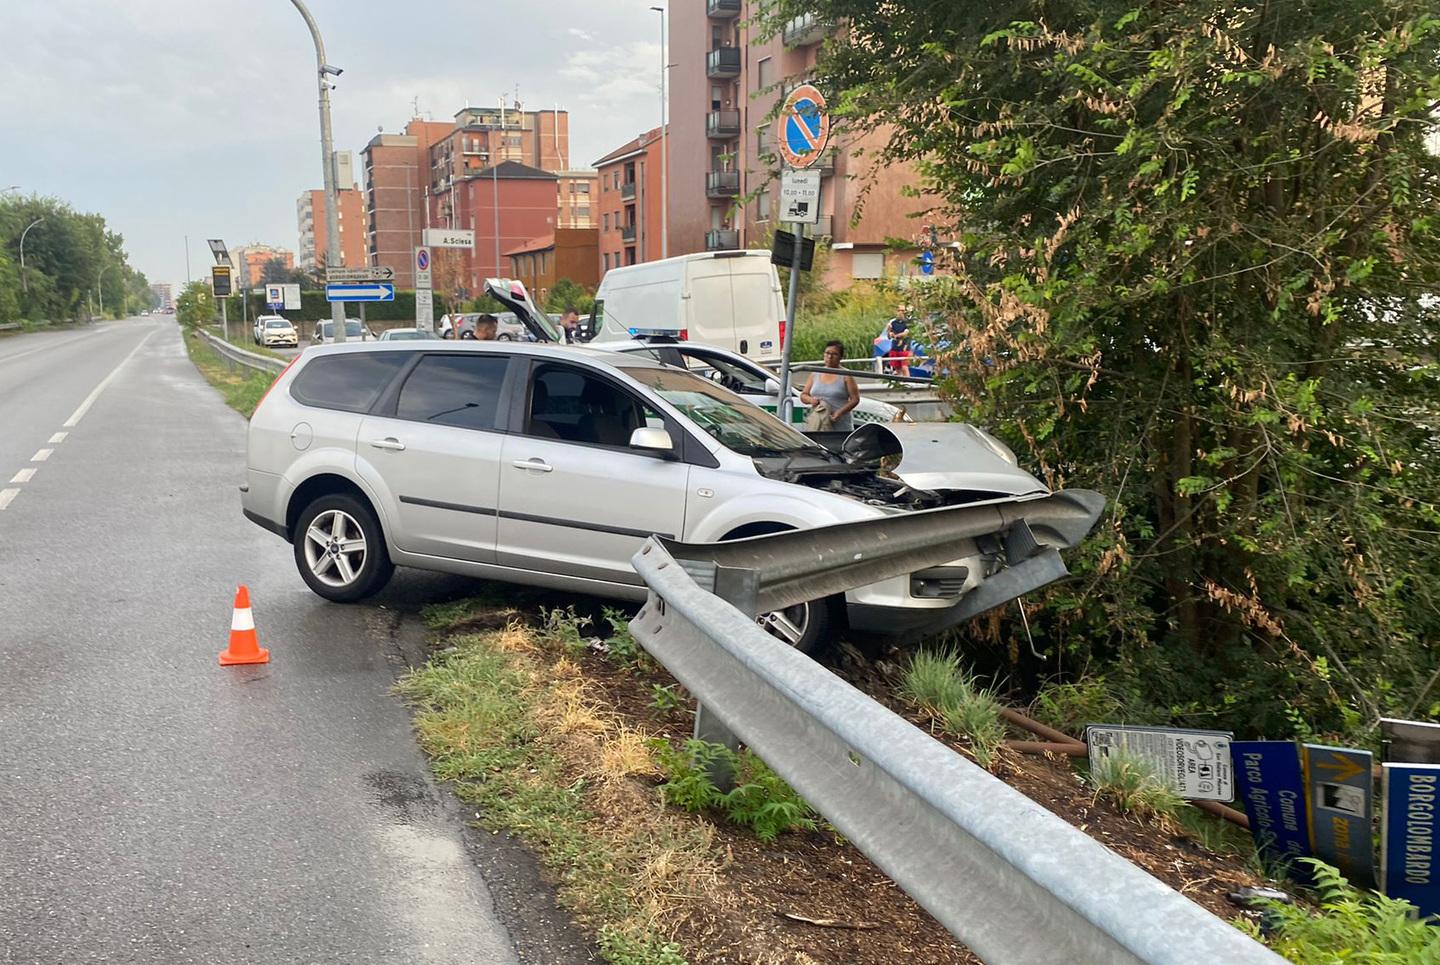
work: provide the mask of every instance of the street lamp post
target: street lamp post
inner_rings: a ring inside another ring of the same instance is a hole
[[[106,265],[101,267],[97,277],[97,284],[96,288],[99,307],[99,314],[103,316],[103,289],[102,284],[104,273],[112,266]]]
[[[326,200],[325,220],[327,228],[326,266],[338,266],[342,263],[338,225],[338,199],[334,166],[330,103],[330,76],[337,76],[343,71],[326,63],[323,41],[315,21],[302,0],[291,1],[304,20],[310,32],[316,50],[323,171],[323,183]],[[332,313],[334,340],[338,343],[346,342],[345,319],[345,305],[341,302],[332,302]]]
[[[22,233],[20,240],[19,253],[21,274],[22,292],[28,294],[28,278],[26,273],[24,247],[26,237],[31,229],[45,220],[42,216],[29,224]]]
[[[649,9],[660,13],[661,68],[660,73],[660,91],[661,185],[661,221],[660,246],[662,259],[668,258],[668,191],[667,186],[668,172],[667,77],[668,64],[665,22],[666,11],[663,6],[653,6]]]

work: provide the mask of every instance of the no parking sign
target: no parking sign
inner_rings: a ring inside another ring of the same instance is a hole
[[[826,148],[830,131],[830,120],[824,96],[811,84],[802,84],[788,95],[781,109],[777,126],[778,148],[786,163],[795,168],[806,168],[818,161]]]

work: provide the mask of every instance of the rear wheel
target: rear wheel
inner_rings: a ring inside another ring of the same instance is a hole
[[[833,643],[833,635],[839,628],[838,610],[844,603],[843,595],[811,601],[759,615],[755,621],[769,633],[802,653],[817,657]],[[726,541],[787,531],[793,527],[777,523],[753,523],[742,527],[726,535],[722,541]]]
[[[295,529],[293,542],[296,565],[303,579],[316,594],[335,602],[356,602],[384,588],[393,571],[378,520],[367,505],[349,494],[331,494],[316,499],[301,512]]]

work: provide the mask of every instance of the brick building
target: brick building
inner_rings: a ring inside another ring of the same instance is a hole
[[[813,69],[820,44],[832,30],[811,15],[793,17],[780,36],[763,42],[748,24],[758,12],[756,0],[710,0],[671,7],[670,70],[669,248],[671,254],[761,245],[777,222],[778,168],[774,135],[767,117],[781,97]],[[832,240],[829,284],[840,287],[855,279],[912,271],[913,251],[887,252],[884,239],[917,237],[920,223],[909,215],[926,207],[922,200],[903,196],[902,189],[919,181],[910,168],[892,167],[880,172],[864,203],[864,216],[854,228],[849,222],[861,189],[873,173],[873,151],[883,142],[849,139],[842,134],[832,135],[830,150],[822,162],[821,224],[813,231]]]
[[[427,186],[429,182],[430,148],[453,130],[453,124],[415,119],[408,123],[403,134],[376,134],[362,151],[365,186],[365,222],[367,234],[367,259],[369,264],[389,266],[395,270],[395,282],[398,288],[414,288],[412,249],[421,243],[421,231],[426,224]]]
[[[596,207],[598,200],[598,175],[596,171],[587,169],[557,171],[557,228],[590,228],[598,222],[599,216]]]
[[[298,265],[302,271],[315,271],[317,266],[324,263],[328,249],[327,221],[325,215],[325,194],[323,190],[310,190],[302,193],[297,202],[297,223],[299,234]],[[341,265],[354,267],[368,265],[367,237],[364,200],[358,188],[351,186],[337,191],[339,203],[337,214],[340,239]]]
[[[294,253],[290,250],[258,243],[232,249],[229,253],[235,273],[235,287],[244,290],[250,290],[262,284],[264,267],[272,260],[279,260],[286,269],[295,269]]]
[[[660,128],[654,128],[594,162],[598,173],[597,207],[599,219],[598,249],[600,276],[613,267],[660,259],[661,255],[661,175],[662,169]],[[681,253],[688,249],[678,249],[670,239],[669,254]]]
[[[509,265],[509,275],[523,282],[541,306],[558,280],[567,279],[593,291],[599,282],[598,229],[592,228],[556,228],[553,232],[505,252]]]
[[[556,230],[556,175],[515,161],[505,161],[493,168],[476,169],[451,185],[449,191],[451,227],[472,230],[475,236],[474,250],[453,249],[445,253],[445,265],[454,265],[454,275],[446,268],[441,271],[450,287],[464,288],[471,298],[479,293],[486,278],[504,276],[509,265],[502,254]],[[437,291],[442,287],[438,277],[435,282]]]

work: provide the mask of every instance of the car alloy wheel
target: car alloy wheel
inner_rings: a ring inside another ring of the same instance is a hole
[[[304,534],[304,550],[306,560],[311,572],[316,579],[330,587],[345,588],[355,582],[365,565],[368,549],[364,531],[352,516],[340,509],[327,509],[316,516]]]
[[[785,609],[762,614],[757,619],[757,623],[770,634],[790,646],[795,647],[803,642],[810,627],[811,617],[811,604],[803,603]]]

